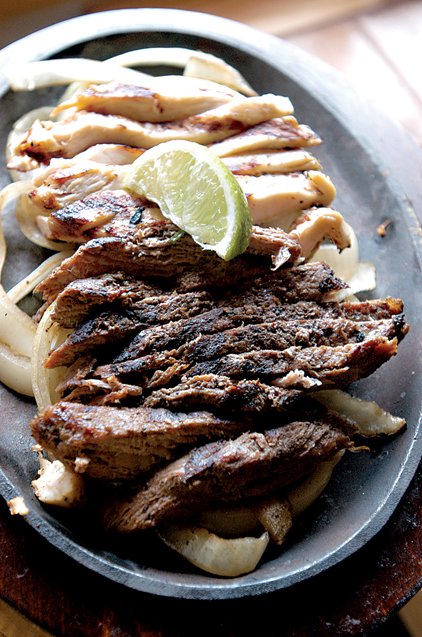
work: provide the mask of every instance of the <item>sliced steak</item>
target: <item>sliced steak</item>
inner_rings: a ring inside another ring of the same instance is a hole
[[[191,451],[186,455],[155,473],[146,485],[131,496],[110,502],[102,514],[102,520],[108,529],[127,533],[155,527],[176,519],[188,518],[209,505],[265,495],[286,487],[305,475],[319,463],[332,457],[340,450],[349,447],[351,443],[349,437],[341,431],[324,422],[294,422],[283,427],[259,433],[246,433],[233,440],[211,442]]]
[[[392,338],[399,335],[392,319],[378,322],[354,322],[343,319],[332,319],[324,318],[311,321],[277,321],[245,325],[227,330],[219,330],[212,334],[200,334],[192,340],[185,341],[179,348],[149,354],[133,359],[101,366],[95,370],[94,376],[98,378],[106,378],[112,375],[119,377],[130,376],[133,383],[139,373],[143,376],[149,372],[168,367],[179,361],[187,366],[217,359],[222,359],[229,354],[242,354],[255,350],[283,350],[293,347],[303,347],[337,346],[355,342],[359,343],[379,337]]]
[[[236,258],[231,264],[234,270],[229,274],[230,268],[218,268],[207,273],[187,273],[174,282],[174,293],[182,293],[209,290],[213,293],[216,305],[227,307],[245,307],[245,312],[251,313],[251,308],[255,308],[260,316],[268,308],[276,307],[282,301],[291,303],[298,300],[329,301],[347,287],[332,271],[325,263],[311,263],[300,266],[284,268],[274,271],[267,269],[265,275],[255,276],[255,270],[243,263],[242,278],[239,274]],[[146,283],[117,271],[118,273],[78,280],[68,284],[57,298],[54,316],[56,321],[63,327],[73,327],[86,317],[97,307],[112,304],[124,310],[131,310],[148,295],[170,293],[165,291],[165,281],[150,280]],[[237,286],[234,293],[232,279],[237,275]]]
[[[66,464],[92,478],[111,480],[132,479],[137,478],[157,465],[171,460],[178,454],[185,453],[188,449],[213,440],[235,437],[247,429],[247,421],[230,419],[225,420],[206,412],[174,413],[164,409],[91,406],[62,401],[48,408],[33,420],[31,425],[34,438],[47,451]]]
[[[310,300],[330,298],[333,293],[345,286],[325,264],[314,263],[294,268],[281,269],[256,281],[256,286],[249,291],[235,296],[224,296],[216,298],[206,291],[175,293],[168,292],[152,297],[146,297],[145,285],[141,284],[139,297],[135,290],[119,296],[120,307],[102,312],[98,316],[83,322],[47,359],[46,366],[52,367],[72,364],[81,354],[107,342],[107,339],[118,339],[127,338],[149,326],[156,324],[164,324],[197,315],[210,310],[213,305],[232,305],[242,308],[243,313],[250,312],[252,307],[256,308],[258,313],[262,313],[268,307],[272,308],[280,304],[280,298],[284,301],[295,300],[299,297]],[[59,324],[63,325],[62,318],[67,326],[66,312],[59,312],[61,305],[57,304],[55,318]],[[67,297],[66,290],[62,295]]]
[[[335,347],[291,347],[282,351],[272,350],[262,350],[250,351],[244,354],[229,354],[224,357],[208,361],[195,363],[186,371],[186,365],[182,366],[185,377],[192,377],[208,374],[221,375],[233,378],[256,378],[265,379],[269,382],[277,381],[290,372],[300,370],[325,385],[343,386],[367,376],[373,372],[397,352],[397,338],[390,339],[378,336],[362,343],[348,344]]]
[[[152,392],[145,400],[143,405],[153,407],[165,407],[171,410],[179,410],[181,405],[185,405],[187,409],[203,408],[222,411],[226,413],[234,412],[267,414],[295,410],[303,397],[303,391],[272,386],[258,380],[237,380],[211,374],[187,378],[175,387],[160,389]]]
[[[143,389],[138,385],[132,385],[118,381],[115,377],[110,377],[104,380],[89,378],[84,378],[76,374],[74,377],[66,379],[59,384],[56,389],[57,393],[66,401],[94,405],[139,406],[143,398]]]
[[[129,337],[138,331],[151,325],[164,324],[171,321],[187,318],[208,310],[212,307],[212,297],[206,291],[182,294],[164,294],[153,297],[146,297],[141,300],[128,311],[116,313],[111,310],[106,310],[95,317],[84,322],[72,333],[68,336],[64,343],[54,350],[47,359],[45,363],[45,367],[55,367],[65,365],[71,365],[81,354],[85,354],[92,349],[108,343],[114,343],[121,339]]]
[[[281,263],[296,262],[300,255],[300,244],[281,230],[277,230],[278,239],[276,252],[272,252],[275,245],[274,240],[263,240],[261,230],[253,240],[247,254],[241,255],[228,263],[224,261],[211,251],[205,251],[186,234],[181,235],[170,222],[157,221],[139,225],[131,236],[124,237],[106,237],[94,239],[79,247],[77,251],[57,268],[42,282],[37,286],[36,291],[45,301],[52,302],[61,290],[74,280],[122,271],[129,275],[141,278],[150,277],[174,277],[194,268],[199,272],[212,274],[214,278],[223,278],[225,273],[230,272],[230,276],[242,279],[266,273],[273,262],[279,267]]]
[[[195,317],[167,324],[165,328],[159,326],[142,330],[133,340],[115,359],[115,363],[131,360],[150,352],[164,350],[177,349],[186,343],[203,335],[211,335],[244,325],[276,320],[287,321],[293,320],[308,321],[335,320],[339,318],[356,322],[361,321],[375,321],[393,318],[398,325],[396,332],[403,329],[404,318],[402,313],[403,309],[402,302],[396,298],[352,303],[333,303],[299,302],[286,305],[276,305],[272,308],[265,309],[261,306],[248,306],[244,308],[216,308]]]
[[[76,327],[95,310],[101,306],[106,306],[131,297],[136,294],[137,299],[140,300],[146,297],[156,296],[163,293],[162,288],[144,282],[119,272],[112,274],[106,274],[96,277],[76,280],[69,284],[57,298],[54,316],[56,321],[62,326],[68,328]]]
[[[286,402],[291,400],[290,392],[302,393],[307,390],[322,387],[341,387],[369,375],[397,352],[397,340],[379,337],[362,343],[331,347],[290,348],[281,352],[272,350],[254,351],[243,354],[230,354],[222,358],[194,364],[188,370],[185,362],[175,363],[166,370],[155,372],[148,384],[149,388],[157,388],[145,400],[144,405],[178,409],[190,407],[201,408],[213,408],[221,410],[239,409],[243,411],[259,411],[282,410],[286,408]],[[176,386],[162,387],[177,382]]]

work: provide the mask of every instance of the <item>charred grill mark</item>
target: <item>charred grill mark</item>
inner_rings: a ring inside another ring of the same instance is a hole
[[[142,220],[142,216],[145,209],[145,206],[141,206],[132,216],[129,221],[130,226],[131,225],[138,225]]]

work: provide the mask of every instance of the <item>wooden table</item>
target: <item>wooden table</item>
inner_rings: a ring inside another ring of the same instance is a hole
[[[85,569],[54,549],[21,519],[9,515],[5,505],[0,504],[0,553],[7,562],[7,568],[0,569],[0,596],[15,606],[32,620],[58,637],[162,637],[215,636],[224,637],[271,636],[306,637],[355,635],[379,625],[411,597],[421,585],[422,561],[422,470],[419,470],[398,508],[382,531],[362,549],[340,564],[317,577],[283,591],[254,599],[213,602],[178,600],[155,597],[128,590]]]
[[[381,624],[408,600],[422,584],[422,474],[421,467],[393,516],[381,532],[362,549],[342,563],[315,578],[290,589],[259,598],[226,602],[197,602],[157,598],[125,589],[81,567],[53,548],[21,519],[10,516],[4,503],[0,502],[0,552],[8,567],[0,570],[0,596],[39,625],[57,636],[170,637],[195,635],[260,636],[358,635]],[[234,3],[214,4],[201,3],[200,10],[224,14],[283,36],[340,69],[356,86],[382,104],[392,117],[399,120],[418,141],[422,144],[422,84],[419,68],[422,51],[422,5],[416,2],[345,2],[341,11],[336,3],[320,2],[320,12],[313,10],[311,21],[308,1],[291,3],[285,2],[285,13],[273,20],[268,10],[281,5],[264,0],[266,11],[251,13],[251,3],[236,4],[238,13],[233,15]],[[130,2],[90,2],[88,10],[134,5]],[[16,634],[36,634],[36,627]],[[180,2],[178,8],[191,8]]]

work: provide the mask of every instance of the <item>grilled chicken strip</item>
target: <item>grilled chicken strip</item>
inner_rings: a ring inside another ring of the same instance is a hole
[[[105,190],[88,196],[53,212],[47,217],[37,217],[37,222],[44,235],[51,239],[73,243],[83,243],[94,238],[111,236],[124,237],[128,234],[133,234],[139,224],[149,223],[154,220],[165,222],[159,208],[144,198],[135,196],[121,190]],[[177,233],[178,229],[174,226],[173,234]]]
[[[113,144],[98,144],[70,159],[56,158],[52,159],[49,165],[34,172],[33,180],[33,188],[29,194],[33,206],[37,206],[42,214],[48,214],[53,210],[57,210],[86,197],[95,192],[104,190],[121,188],[127,165],[130,164],[142,154],[145,150],[123,145]]]
[[[223,162],[235,175],[250,175],[273,174],[287,173],[310,170],[320,170],[321,166],[318,160],[310,153],[303,149],[295,149],[293,150],[286,150],[266,152],[245,153],[229,156],[221,157]]]
[[[38,175],[34,180],[34,187],[28,195],[32,205],[37,207],[43,216],[53,210],[57,210],[78,202],[93,193],[104,190],[114,190],[122,188],[124,177],[127,172],[127,166],[100,164],[90,161],[84,161],[67,167],[63,167],[49,173],[46,179]]]
[[[174,413],[167,410],[140,407],[126,408],[88,406],[76,403],[62,401],[48,408],[31,422],[33,436],[38,443],[55,457],[74,469],[78,470],[78,466],[83,466],[84,474],[92,478],[111,480],[132,479],[137,478],[157,465],[172,460],[176,454],[180,455],[190,448],[213,440],[232,438],[247,429],[247,419],[221,419],[207,412]]]
[[[288,231],[300,212],[317,205],[329,207],[336,195],[336,190],[329,177],[318,171],[309,171],[304,173],[292,173],[285,175],[262,175],[258,176],[238,175],[237,179],[246,197],[253,221],[256,225],[271,226],[276,226]]]
[[[165,122],[183,119],[215,108],[241,97],[236,91],[210,81],[193,79],[182,76],[165,76],[153,78],[143,85],[136,85],[114,82],[103,84],[94,84],[77,93],[67,100],[59,104],[52,113],[53,118],[59,113],[69,108],[74,109],[106,114],[122,116],[139,122]]]
[[[297,238],[301,246],[302,255],[306,259],[310,258],[315,252],[324,239],[330,239],[337,247],[339,251],[351,246],[351,230],[341,214],[335,210],[324,207],[306,211],[299,215],[295,220],[289,230],[289,234]]]
[[[59,210],[53,210],[49,216],[39,218],[38,222],[43,234],[52,240],[60,240],[79,243],[95,237],[108,236],[118,236],[122,233],[133,232],[133,227],[143,219],[143,215],[134,216],[136,209],[153,209],[155,218],[162,218],[158,208],[149,202],[119,189],[119,179],[123,169],[117,170],[104,167],[98,168],[99,176],[96,183],[101,179],[107,179],[109,174],[113,180],[112,186],[118,189],[113,191],[105,190],[84,197],[84,193],[96,179],[92,172],[82,172],[81,181],[87,180],[87,185],[75,181],[54,183],[54,173],[48,181],[45,188],[32,191],[30,197],[52,208],[66,197],[73,199],[80,193],[83,198],[67,205]],[[330,179],[318,171],[310,171],[306,173],[294,173],[287,175],[237,176],[237,178],[247,198],[253,222],[259,226],[276,225],[286,231],[305,209],[316,205],[323,206],[329,205],[335,196],[335,190]],[[302,241],[307,250],[310,242],[316,247],[323,236],[343,237],[340,243],[349,244],[344,238],[346,226],[340,213],[324,208],[325,216],[309,211],[300,217],[300,222],[307,223],[304,230],[297,228],[297,235]],[[86,211],[87,224],[83,223]]]
[[[291,103],[285,98],[269,94],[257,97],[236,99],[223,106],[184,119],[177,122],[151,123],[138,123],[124,117],[79,111],[67,118],[57,122],[37,120],[17,147],[8,167],[17,170],[22,166],[21,157],[29,156],[43,163],[48,163],[54,157],[72,157],[95,144],[104,143],[125,144],[140,148],[149,148],[163,142],[176,139],[183,139],[203,144],[210,144],[230,136],[256,124],[282,116],[291,111]]]
[[[318,170],[301,173],[253,175],[235,175],[246,196],[254,223],[261,225],[277,225],[287,231],[299,212],[315,205],[330,205],[336,194],[335,189],[330,179]],[[65,161],[61,160],[62,165],[55,170],[49,168],[36,175],[33,181],[34,187],[28,195],[33,206],[38,207],[41,216],[76,203],[79,211],[83,206],[83,201],[94,193],[106,190],[120,190],[123,186],[127,169],[125,165],[100,164],[89,160],[77,162],[71,160]],[[71,207],[65,214],[71,214]],[[47,229],[44,234],[50,235]]]
[[[308,126],[299,124],[295,117],[291,116],[286,116],[282,118],[274,118],[268,121],[255,125],[240,133],[231,136],[223,141],[211,144],[210,149],[218,156],[222,158],[240,153],[263,150],[267,151],[270,149],[292,149],[310,146],[319,145],[321,140],[315,132]]]
[[[101,516],[106,528],[126,533],[155,527],[172,520],[189,517],[209,505],[265,495],[288,486],[312,470],[317,464],[334,456],[337,452],[350,446],[350,438],[340,430],[323,421],[311,422],[296,422],[260,433],[256,432],[246,433],[231,441],[217,441],[203,445],[155,473],[146,485],[130,496],[109,502]]]

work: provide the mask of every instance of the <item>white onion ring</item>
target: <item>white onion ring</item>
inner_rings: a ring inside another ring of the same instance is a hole
[[[155,47],[130,51],[110,58],[106,61],[126,67],[132,66],[165,65],[184,68],[184,76],[212,81],[224,85],[249,96],[257,95],[238,70],[228,64],[219,57],[199,51],[180,47]]]
[[[56,253],[49,257],[21,281],[8,291],[7,294],[9,298],[13,303],[17,304],[24,298],[59,265],[65,259],[72,255],[72,251],[63,250],[63,251]]]
[[[159,532],[161,539],[171,548],[200,569],[213,574],[228,577],[235,577],[253,571],[256,567],[269,543],[269,534],[265,532],[259,537],[246,537],[231,539],[222,538],[201,527],[174,525]]]
[[[32,387],[37,406],[40,412],[57,401],[59,397],[55,390],[63,373],[63,368],[46,369],[43,364],[52,349],[56,347],[64,341],[69,331],[62,328],[55,324],[52,317],[55,310],[55,303],[53,303],[45,311],[36,331],[34,339],[31,361],[32,365]]]

